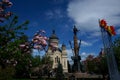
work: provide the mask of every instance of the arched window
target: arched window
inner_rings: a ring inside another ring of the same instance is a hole
[[[55,64],[57,62],[57,58],[55,56]]]
[[[60,60],[61,59],[57,56],[55,59],[55,63],[58,63]]]
[[[58,55],[56,58],[57,58],[57,63],[59,60]]]
[[[60,58],[58,58],[58,59],[60,63]]]
[[[64,67],[66,67],[66,62],[64,58]]]

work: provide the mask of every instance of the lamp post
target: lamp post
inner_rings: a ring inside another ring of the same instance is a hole
[[[102,37],[104,48],[105,53],[107,58],[107,63],[110,77],[110,80],[119,80],[120,79],[120,75],[118,70],[117,63],[116,63],[113,49],[112,44],[112,30],[111,32],[107,29],[110,27],[107,27],[107,23],[103,20],[101,20],[100,22],[99,20],[101,32],[102,33]]]

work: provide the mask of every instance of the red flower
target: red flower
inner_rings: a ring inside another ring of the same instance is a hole
[[[107,24],[105,20],[103,19],[101,20],[100,21],[100,26],[103,27],[107,26]]]
[[[108,29],[108,33],[109,31],[110,35],[114,36],[112,35],[116,35],[116,34],[114,26],[109,26]]]

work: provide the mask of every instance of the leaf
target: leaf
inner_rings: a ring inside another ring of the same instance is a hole
[[[29,28],[25,27],[24,30],[27,30]]]
[[[25,24],[29,24],[29,23],[28,19],[25,23]]]
[[[14,16],[13,20],[14,18],[14,20],[18,19],[18,16]]]
[[[22,28],[22,26],[18,26],[14,29],[17,30],[18,30]]]

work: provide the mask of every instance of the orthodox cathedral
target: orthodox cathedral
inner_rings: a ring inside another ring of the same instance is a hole
[[[53,32],[51,36],[49,38],[49,44],[48,49],[46,55],[50,57],[51,58],[53,62],[53,66],[52,67],[53,69],[57,68],[58,64],[58,60],[62,65],[64,74],[65,73],[69,72],[68,71],[68,67],[67,58],[67,54],[66,47],[63,43],[60,49],[58,46],[59,44],[59,39],[56,35],[54,29]],[[55,47],[53,48],[52,48],[53,45]],[[51,45],[52,45],[52,46],[51,46]]]

